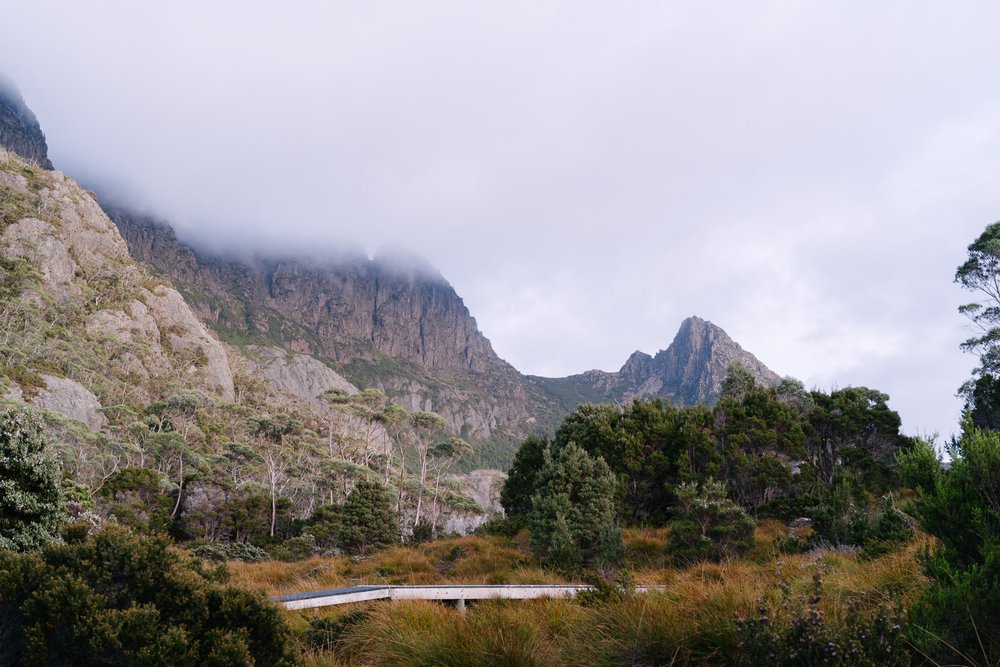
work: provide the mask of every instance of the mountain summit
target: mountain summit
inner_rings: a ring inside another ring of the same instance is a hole
[[[682,322],[671,344],[653,356],[640,351],[634,352],[617,373],[594,370],[564,378],[533,378],[550,392],[562,397],[564,404],[613,401],[626,402],[636,398],[659,397],[677,405],[712,404],[718,399],[729,366],[735,362],[741,363],[761,384],[772,385],[780,381],[780,377],[736,343],[720,326],[692,315]]]

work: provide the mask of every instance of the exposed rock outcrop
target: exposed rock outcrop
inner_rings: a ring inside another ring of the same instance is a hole
[[[16,86],[0,73],[0,144],[24,158],[46,169],[52,169],[53,166],[48,157],[46,140],[35,115],[25,103]]]
[[[308,355],[292,353],[280,348],[251,345],[244,348],[245,356],[244,360],[248,368],[264,380],[272,391],[288,393],[307,403],[315,403],[324,407],[328,404],[322,397],[327,390],[341,390],[348,394],[355,394],[359,389],[320,361]]]
[[[498,498],[507,475],[499,470],[479,469],[453,478],[461,487],[463,494],[474,500],[482,512],[471,512],[453,511],[448,514],[443,523],[442,529],[444,533],[456,533],[462,535],[469,534],[495,516],[503,514],[503,509]]]
[[[31,401],[34,406],[58,412],[69,418],[82,422],[94,431],[99,431],[107,423],[107,419],[100,411],[102,407],[95,394],[79,383],[69,379],[56,377],[49,375],[42,375],[46,387],[39,390],[37,394]]]
[[[179,241],[167,224],[110,204],[106,209],[127,241],[131,254],[178,284],[200,316],[224,338],[258,341],[269,348],[276,345],[329,362],[353,385],[380,388],[402,406],[412,410],[430,410],[443,415],[452,430],[471,440],[498,438],[512,443],[525,435],[555,424],[563,410],[555,400],[497,356],[455,290],[425,262],[398,256],[381,256],[371,260],[361,254],[348,252],[324,261],[295,258],[261,258],[246,260],[200,255]]]
[[[40,338],[34,343],[20,341],[26,348],[21,363],[30,371],[34,363],[30,356],[49,346],[56,356],[37,359],[43,369],[59,365],[68,379],[56,379],[57,392],[52,396],[40,394],[41,404],[63,413],[65,405],[88,405],[88,399],[64,383],[71,381],[93,394],[111,386],[110,377],[129,384],[132,397],[143,401],[154,398],[133,381],[160,378],[155,384],[166,389],[172,382],[209,390],[225,400],[234,400],[234,385],[226,351],[174,288],[154,280],[130,257],[126,243],[92,196],[58,171],[42,171],[27,165],[10,151],[0,148],[0,199],[6,204],[0,226],[0,258],[25,267],[19,280],[27,281],[18,298],[2,304],[0,315],[12,322],[32,311],[30,334]],[[82,421],[89,424],[104,423],[91,415]],[[39,322],[48,322],[49,332],[41,331]],[[120,391],[112,400],[122,401]],[[58,393],[71,397],[63,402]]]

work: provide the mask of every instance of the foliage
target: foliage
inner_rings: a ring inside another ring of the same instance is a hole
[[[334,504],[325,504],[316,509],[302,525],[302,531],[307,532],[314,537],[316,546],[322,549],[331,549],[337,546],[341,525],[341,506]]]
[[[430,541],[433,537],[434,527],[430,520],[423,518],[414,525],[411,536],[411,540],[415,543],[422,543]]]
[[[721,561],[741,554],[753,547],[756,522],[741,507],[728,498],[725,483],[709,479],[702,484],[700,490],[694,482],[681,485],[677,491],[679,506],[677,516],[670,524],[670,537],[668,551],[683,562],[704,560]]]
[[[308,533],[304,533],[290,538],[270,547],[270,554],[277,559],[287,561],[301,561],[312,557],[316,555],[318,551],[315,537]]]
[[[932,441],[916,438],[911,448],[897,454],[898,477],[903,484],[918,492],[933,491],[937,482],[937,476],[941,469],[941,462]]]
[[[548,455],[539,475],[528,521],[531,537],[531,551],[543,565],[570,572],[582,567],[595,565],[600,567],[617,566],[624,554],[615,505],[616,482],[613,474],[601,457],[595,458],[571,442],[554,456]]]
[[[845,624],[839,628],[828,622],[820,606],[823,585],[822,576],[818,572],[814,576],[811,595],[805,605],[792,600],[790,583],[783,578],[778,585],[783,601],[782,610],[784,618],[774,618],[773,611],[762,606],[756,618],[742,619],[737,623],[740,639],[740,663],[750,666],[765,665],[779,667],[810,667],[814,665],[834,665],[878,667],[904,666],[910,664],[903,626],[905,613],[898,604],[883,603],[869,616],[859,612],[855,605],[848,604]]]
[[[0,549],[12,549],[16,551],[25,551],[38,548],[57,537],[64,515],[63,501],[57,466],[45,456],[46,441],[40,420],[27,410],[0,409]]]
[[[630,524],[664,525],[676,511],[678,486],[687,482],[701,483],[710,478],[726,480],[733,499],[754,515],[771,511],[782,498],[787,505],[797,496],[824,494],[841,475],[858,477],[864,487],[880,495],[895,487],[896,454],[910,449],[913,441],[899,434],[900,416],[888,407],[886,394],[863,387],[851,387],[832,392],[806,391],[800,382],[787,378],[775,387],[760,386],[746,369],[734,363],[718,403],[711,409],[704,406],[677,408],[658,399],[634,401],[624,406],[582,405],[568,415],[556,431],[550,447],[555,454],[572,441],[593,456],[601,456],[616,476],[620,517]],[[532,437],[523,443],[501,498],[510,517],[516,518],[525,509],[547,442]]]
[[[341,544],[346,550],[363,555],[398,542],[398,527],[397,518],[392,509],[391,500],[380,483],[368,480],[361,480],[345,501],[342,509],[340,537]]]
[[[966,398],[966,403],[978,425],[994,427],[991,415],[997,413],[995,379],[1000,373],[1000,281],[1000,222],[988,225],[982,234],[969,246],[967,259],[957,268],[955,282],[982,298],[982,302],[974,302],[960,306],[959,312],[968,317],[977,333],[962,343],[962,350],[979,354],[980,364],[973,373],[973,378],[964,384],[960,391]]]
[[[295,663],[290,636],[276,608],[255,594],[222,585],[222,571],[213,571],[169,548],[166,538],[139,536],[119,528],[103,530],[81,541],[47,547],[40,554],[22,555],[0,553],[0,626],[6,634],[3,649],[8,664],[111,664],[134,665],[224,664],[290,665]]]
[[[99,496],[104,513],[119,523],[140,532],[168,532],[172,526],[171,509],[173,502],[164,492],[165,480],[155,471],[148,468],[131,467],[120,470],[113,474],[99,491]]]
[[[245,562],[262,562],[271,559],[264,549],[248,543],[234,542],[212,542],[194,545],[190,550],[196,557],[214,561],[226,561],[233,560]]]
[[[923,488],[914,510],[922,528],[939,540],[940,546],[926,553],[923,559],[925,572],[933,583],[921,604],[914,609],[914,620],[923,631],[915,631],[915,639],[924,651],[942,660],[954,660],[956,651],[963,660],[995,664],[1000,658],[1000,637],[995,630],[1000,627],[1000,432],[976,429],[967,418],[961,439],[951,445],[952,463],[948,469],[939,468],[930,476],[933,481],[931,488]]]
[[[534,492],[538,474],[545,462],[545,453],[550,446],[546,439],[538,437],[528,437],[519,447],[502,488],[500,496],[500,501],[508,518],[521,517],[526,517],[531,508],[531,498]]]
[[[820,480],[826,487],[833,486],[838,471],[842,469],[854,470],[863,476],[866,486],[885,490],[893,483],[891,470],[897,453],[910,445],[910,440],[899,434],[901,422],[898,414],[887,406],[888,396],[881,392],[863,387],[849,387],[829,393],[812,392],[813,409],[809,412],[809,423],[812,433],[806,442],[809,458]]]

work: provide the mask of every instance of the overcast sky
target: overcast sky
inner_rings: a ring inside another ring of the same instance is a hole
[[[954,393],[976,362],[957,350],[967,331],[955,307],[970,299],[951,281],[969,243],[1000,215],[1000,5],[984,2],[512,2],[104,2],[0,0],[0,67],[16,82],[43,125],[57,169],[126,193],[134,202],[171,220],[183,239],[219,246],[330,248],[357,242],[370,252],[390,243],[426,256],[456,288],[499,354],[525,373],[558,376],[595,368],[615,371],[635,348],[653,353],[669,344],[682,318],[694,313],[721,326],[775,371],[822,388],[864,384],[888,392],[909,433],[955,432],[961,406]]]

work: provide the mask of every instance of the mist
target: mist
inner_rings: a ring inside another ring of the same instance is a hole
[[[951,282],[967,246],[1000,212],[1000,94],[994,82],[1000,47],[993,33],[1000,10],[987,4],[766,2],[719,5],[644,2],[370,3],[289,2],[72,3],[3,1],[6,32],[0,46],[0,64],[40,119],[56,168],[172,223],[181,239],[212,253],[373,254],[387,245],[424,257],[456,288],[499,354],[523,372],[556,377],[594,368],[616,371],[632,351],[665,349],[683,318],[694,313],[719,325],[774,370],[821,389],[865,384],[887,392],[908,433],[954,433],[962,404],[953,395],[976,361],[957,349],[967,335],[955,306],[970,299]]]

